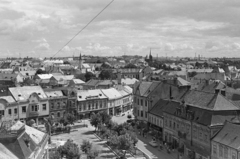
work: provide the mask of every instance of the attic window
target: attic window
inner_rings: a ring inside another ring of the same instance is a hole
[[[48,96],[51,97],[53,96]]]
[[[82,96],[79,96],[79,98],[82,98]]]
[[[18,97],[21,97],[21,94],[19,94]]]
[[[102,96],[102,94],[99,94],[99,96]]]
[[[41,93],[38,93],[38,95],[41,95]]]

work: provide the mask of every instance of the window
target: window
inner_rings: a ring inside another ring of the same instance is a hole
[[[141,117],[143,117],[143,111],[141,111]]]
[[[138,98],[137,103],[139,106],[139,100]]]
[[[0,116],[4,116],[4,110],[0,110]]]
[[[202,132],[199,132],[199,139],[202,139]]]
[[[100,104],[100,108],[102,108],[102,101]]]
[[[223,148],[221,144],[219,147],[219,156],[222,157],[223,157]]]
[[[147,112],[145,112],[145,118],[147,118]]]
[[[32,111],[38,111],[38,105],[32,105]]]
[[[58,102],[57,105],[58,105],[58,109],[60,109],[60,102]]]
[[[91,110],[91,104],[88,105],[88,110]]]
[[[83,109],[86,110],[86,106],[84,102],[84,104]]]
[[[141,106],[143,106],[143,99],[141,99]]]
[[[17,108],[14,109],[14,114],[17,114]]]
[[[224,158],[227,159],[228,159],[228,148],[226,146],[224,149]]]
[[[205,143],[206,142],[208,142],[208,137],[206,133],[204,136]]]
[[[167,126],[167,122],[168,123],[166,118],[165,121],[165,126]]]
[[[82,111],[82,107],[83,106],[79,105],[79,111]]]
[[[236,154],[234,152],[232,155],[232,159],[236,159]]]
[[[57,114],[57,117],[60,117],[61,116],[59,111]]]
[[[172,125],[172,121],[169,120],[169,126],[171,129]]]
[[[42,110],[45,111],[46,111],[46,104],[43,104],[42,106]]]
[[[51,103],[51,109],[54,109],[54,103]]]
[[[8,114],[11,115],[12,113],[11,114],[11,109],[8,109]]]
[[[140,116],[139,113],[139,109],[138,112],[138,116]]]
[[[173,129],[175,129],[175,122],[173,122]]]
[[[26,113],[26,106],[23,106],[22,109],[22,113]]]
[[[147,108],[147,100],[145,100],[145,105]]]
[[[213,155],[216,155],[217,153],[217,149],[216,145],[213,145]]]
[[[137,103],[136,97],[134,97],[134,103]]]

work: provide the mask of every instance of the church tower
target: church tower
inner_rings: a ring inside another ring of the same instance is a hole
[[[79,62],[79,66],[78,67],[81,72],[82,70],[82,66],[83,62],[82,57],[80,52]]]

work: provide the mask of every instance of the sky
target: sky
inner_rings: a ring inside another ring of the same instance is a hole
[[[145,56],[151,51],[153,56],[177,56],[182,57],[200,55],[204,57],[240,57],[240,0],[114,0],[114,2],[103,12],[85,29],[72,41],[59,52],[56,56],[79,56],[80,53],[84,55],[105,56],[138,55]],[[0,0],[0,57],[51,57],[60,49],[112,0],[19,0],[15,1],[9,0]]]

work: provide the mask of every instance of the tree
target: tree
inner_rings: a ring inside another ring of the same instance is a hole
[[[75,125],[74,124],[74,122],[76,119],[74,115],[70,113],[65,114],[62,118],[61,118],[59,122],[65,126],[69,124]]]
[[[60,155],[59,151],[49,151],[49,159],[60,159],[61,157],[61,153]]]
[[[46,74],[46,71],[42,70],[43,69],[38,69],[35,74],[35,75],[40,74]]]
[[[209,67],[209,64],[206,62],[204,62],[204,67],[207,68]]]
[[[90,119],[90,124],[95,127],[95,132],[97,128],[101,122],[101,118],[99,114],[93,114]]]
[[[188,72],[188,76],[191,77],[195,77],[193,76],[197,75],[197,72],[193,71],[194,72]]]
[[[100,74],[99,75],[99,76],[101,80],[110,79],[114,78],[114,76],[112,70],[102,70]]]
[[[60,152],[61,157],[66,156],[66,159],[79,159],[80,157],[80,153],[78,145],[74,143],[73,142],[72,140],[68,140],[64,145],[59,147],[58,150],[59,154]]]
[[[91,72],[87,72],[85,75],[86,82],[90,80],[91,79],[95,78],[96,76]]]
[[[196,62],[195,65],[195,67],[200,68],[203,66],[198,62]]]
[[[137,66],[131,63],[127,64],[124,68],[137,68]]]
[[[89,142],[91,141],[85,140],[84,139],[80,147],[83,152],[87,154],[89,153],[92,148],[92,143]]]
[[[103,111],[99,113],[101,120],[102,123],[106,125],[111,121],[111,116],[105,111]]]

